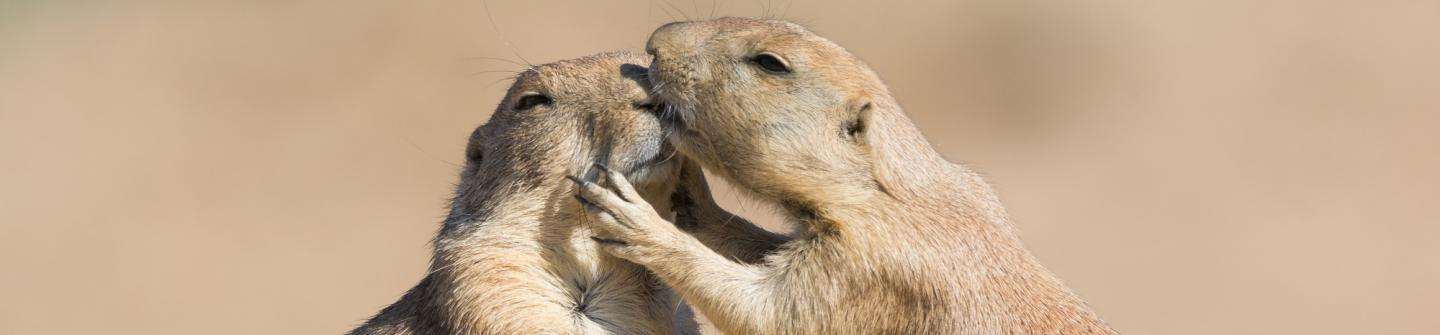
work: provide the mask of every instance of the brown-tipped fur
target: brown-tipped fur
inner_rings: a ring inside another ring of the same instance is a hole
[[[609,186],[582,182],[581,194],[602,210],[594,213],[596,231],[628,245],[606,245],[603,249],[649,268],[724,331],[735,334],[1111,334],[1116,333],[1025,249],[992,189],[977,175],[940,157],[911,123],[880,80],[868,67],[837,45],[798,26],[783,21],[725,18],[708,21],[676,23],[659,28],[651,37],[647,49],[656,57],[651,67],[656,96],[678,113],[679,130],[671,138],[676,147],[714,172],[764,200],[777,202],[805,230],[757,265],[737,263],[713,252],[661,219],[646,202],[615,196],[623,191],[624,177],[607,178]],[[784,67],[760,60],[767,52],[779,58]]]
[[[596,173],[591,164],[603,163],[636,179],[643,198],[667,207],[682,160],[666,145],[659,119],[649,110],[645,84],[645,57],[628,53],[610,53],[538,66],[522,72],[489,121],[473,133],[451,214],[434,242],[434,255],[429,274],[403,297],[350,334],[651,334],[698,333],[689,309],[680,305],[678,297],[642,267],[600,252],[573,196],[575,190],[563,177]],[[529,108],[522,108],[524,99],[538,93],[549,99]]]

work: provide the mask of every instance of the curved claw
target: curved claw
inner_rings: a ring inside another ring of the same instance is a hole
[[[634,203],[643,200],[633,186],[623,174],[610,168],[604,164],[598,163],[593,164],[601,171],[605,178],[607,186],[617,193],[620,197],[628,202]]]

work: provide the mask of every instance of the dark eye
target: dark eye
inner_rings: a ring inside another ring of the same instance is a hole
[[[768,72],[776,74],[783,74],[792,72],[789,65],[777,55],[766,52],[754,56],[749,60],[755,65]]]
[[[513,109],[519,111],[524,111],[529,110],[538,105],[547,105],[552,103],[554,101],[549,97],[540,93],[532,93],[526,93],[519,98],[515,103]]]

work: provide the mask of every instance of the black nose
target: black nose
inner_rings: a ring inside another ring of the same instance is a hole
[[[623,77],[635,80],[648,79],[649,68],[648,67],[635,64],[622,64],[620,67],[620,72]]]

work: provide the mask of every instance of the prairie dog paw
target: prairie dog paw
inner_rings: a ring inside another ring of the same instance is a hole
[[[614,171],[603,165],[597,164],[601,172],[599,182],[586,180],[572,176],[567,176],[577,187],[576,200],[581,203],[592,229],[595,233],[594,239],[600,244],[603,249],[617,256],[635,261],[634,257],[639,256],[639,252],[665,244],[666,236],[671,236],[675,227],[659,215],[650,204],[640,197],[632,185],[621,173]]]

